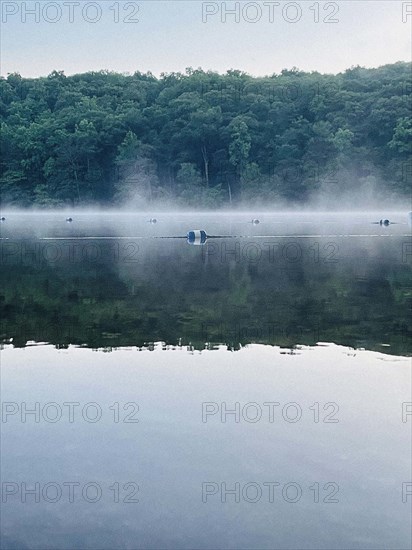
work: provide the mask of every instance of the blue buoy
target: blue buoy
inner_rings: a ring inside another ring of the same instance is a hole
[[[390,221],[387,219],[381,219],[379,223],[381,226],[385,226],[386,227],[390,225]]]
[[[66,220],[66,222],[71,222],[74,220],[70,217],[67,217]]]
[[[203,230],[192,230],[187,233],[187,243],[191,245],[203,245],[205,244],[207,239],[207,235],[205,231]]]
[[[158,223],[157,222],[157,219],[155,218],[150,218],[149,223],[154,224]]]
[[[0,219],[1,222],[4,222],[6,219],[3,215]]]
[[[251,223],[254,225],[258,225],[260,222],[260,220],[258,219],[252,219]]]

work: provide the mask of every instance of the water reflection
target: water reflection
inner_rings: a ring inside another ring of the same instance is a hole
[[[411,451],[411,360],[412,240],[402,225],[373,225],[369,219],[327,216],[319,219],[259,216],[259,224],[250,223],[251,214],[225,220],[204,216],[200,219],[152,216],[89,219],[76,214],[70,224],[55,217],[17,219],[10,215],[2,226],[1,312],[2,422],[2,510],[1,545],[4,549],[233,549],[406,549],[410,547]],[[185,236],[189,227],[204,227],[208,235],[242,235],[234,238],[209,239],[201,246],[188,246]],[[157,238],[176,235],[181,239]]]
[[[154,227],[144,217],[137,225],[134,220],[103,221],[99,218],[98,223],[81,220],[58,229],[54,219],[27,230],[23,238],[12,237],[19,231],[3,232],[0,308],[3,321],[1,332],[2,341],[23,347],[28,340],[48,342],[60,347],[73,344],[97,347],[143,346],[155,341],[176,345],[180,342],[197,350],[223,343],[233,350],[250,343],[262,343],[288,347],[325,341],[402,355],[411,354],[411,273],[412,241],[401,224],[379,229],[369,223],[357,224],[356,220],[329,220],[335,231],[326,230],[328,219],[318,220],[319,228],[309,220],[286,221],[289,237],[281,231],[274,235],[274,222],[264,221],[249,238],[209,239],[204,246],[188,247],[185,239],[157,239],[165,234],[186,235],[185,227],[193,221],[160,220]],[[200,222],[208,228],[208,234],[239,234],[236,224],[251,227],[250,221],[220,223],[206,218]],[[356,237],[338,237],[344,231]],[[192,234],[193,242],[204,237]],[[135,237],[124,237],[125,233],[136,233]],[[325,237],[316,236],[321,228]]]
[[[164,351],[157,345],[153,352],[124,349],[109,353],[70,347],[67,351],[40,345],[18,350],[8,345],[2,353],[2,548],[67,549],[256,549],[360,549],[409,548],[411,523],[410,409],[402,408],[402,401],[410,401],[410,359],[334,346],[299,348],[294,355],[284,354],[276,347],[253,345],[234,354],[218,351],[189,354],[180,349]]]

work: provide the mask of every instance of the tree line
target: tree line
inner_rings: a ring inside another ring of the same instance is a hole
[[[150,73],[121,74],[103,71],[67,76],[62,71],[54,71],[46,77],[27,79],[16,73],[0,79],[1,155],[0,173],[2,205],[52,207],[97,204],[107,206],[124,204],[136,208],[150,204],[172,203],[179,205],[210,207],[245,204],[305,203],[318,193],[325,193],[337,199],[343,193],[380,193],[382,198],[407,197],[410,192],[412,173],[412,126],[411,115],[412,67],[410,63],[399,62],[374,69],[353,67],[337,75],[303,72],[295,68],[268,77],[253,77],[238,70],[229,70],[225,74],[188,68],[185,73],[169,73],[156,77]]]

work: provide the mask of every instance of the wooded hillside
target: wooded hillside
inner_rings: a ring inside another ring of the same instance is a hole
[[[411,64],[400,62],[375,69],[352,68],[337,76],[306,73],[293,69],[266,78],[255,78],[234,69],[224,74],[188,69],[185,74],[164,74],[159,79],[150,74],[125,75],[108,72],[94,72],[67,77],[61,72],[54,72],[45,78],[27,79],[15,73],[1,79],[1,204],[49,206],[100,204],[104,205],[127,204],[132,206],[172,199],[176,204],[215,207],[243,201],[248,204],[282,201],[304,202],[318,190],[337,196],[343,191],[380,189],[386,197],[409,196],[412,179]]]

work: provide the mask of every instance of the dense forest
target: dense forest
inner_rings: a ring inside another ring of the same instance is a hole
[[[323,75],[316,72],[306,73],[294,68],[272,76],[256,78],[237,70],[231,70],[224,74],[187,69],[185,73],[162,74],[159,79],[150,73],[127,75],[104,71],[68,76],[56,71],[44,78],[28,79],[13,73],[1,79],[1,205],[48,207],[87,205],[92,203],[104,206],[125,205],[138,208],[151,203],[209,207],[246,204],[304,203],[322,192],[336,198],[360,191],[367,198],[377,194],[389,200],[409,196],[412,176],[411,64],[400,62],[375,69],[354,67],[338,75]]]

